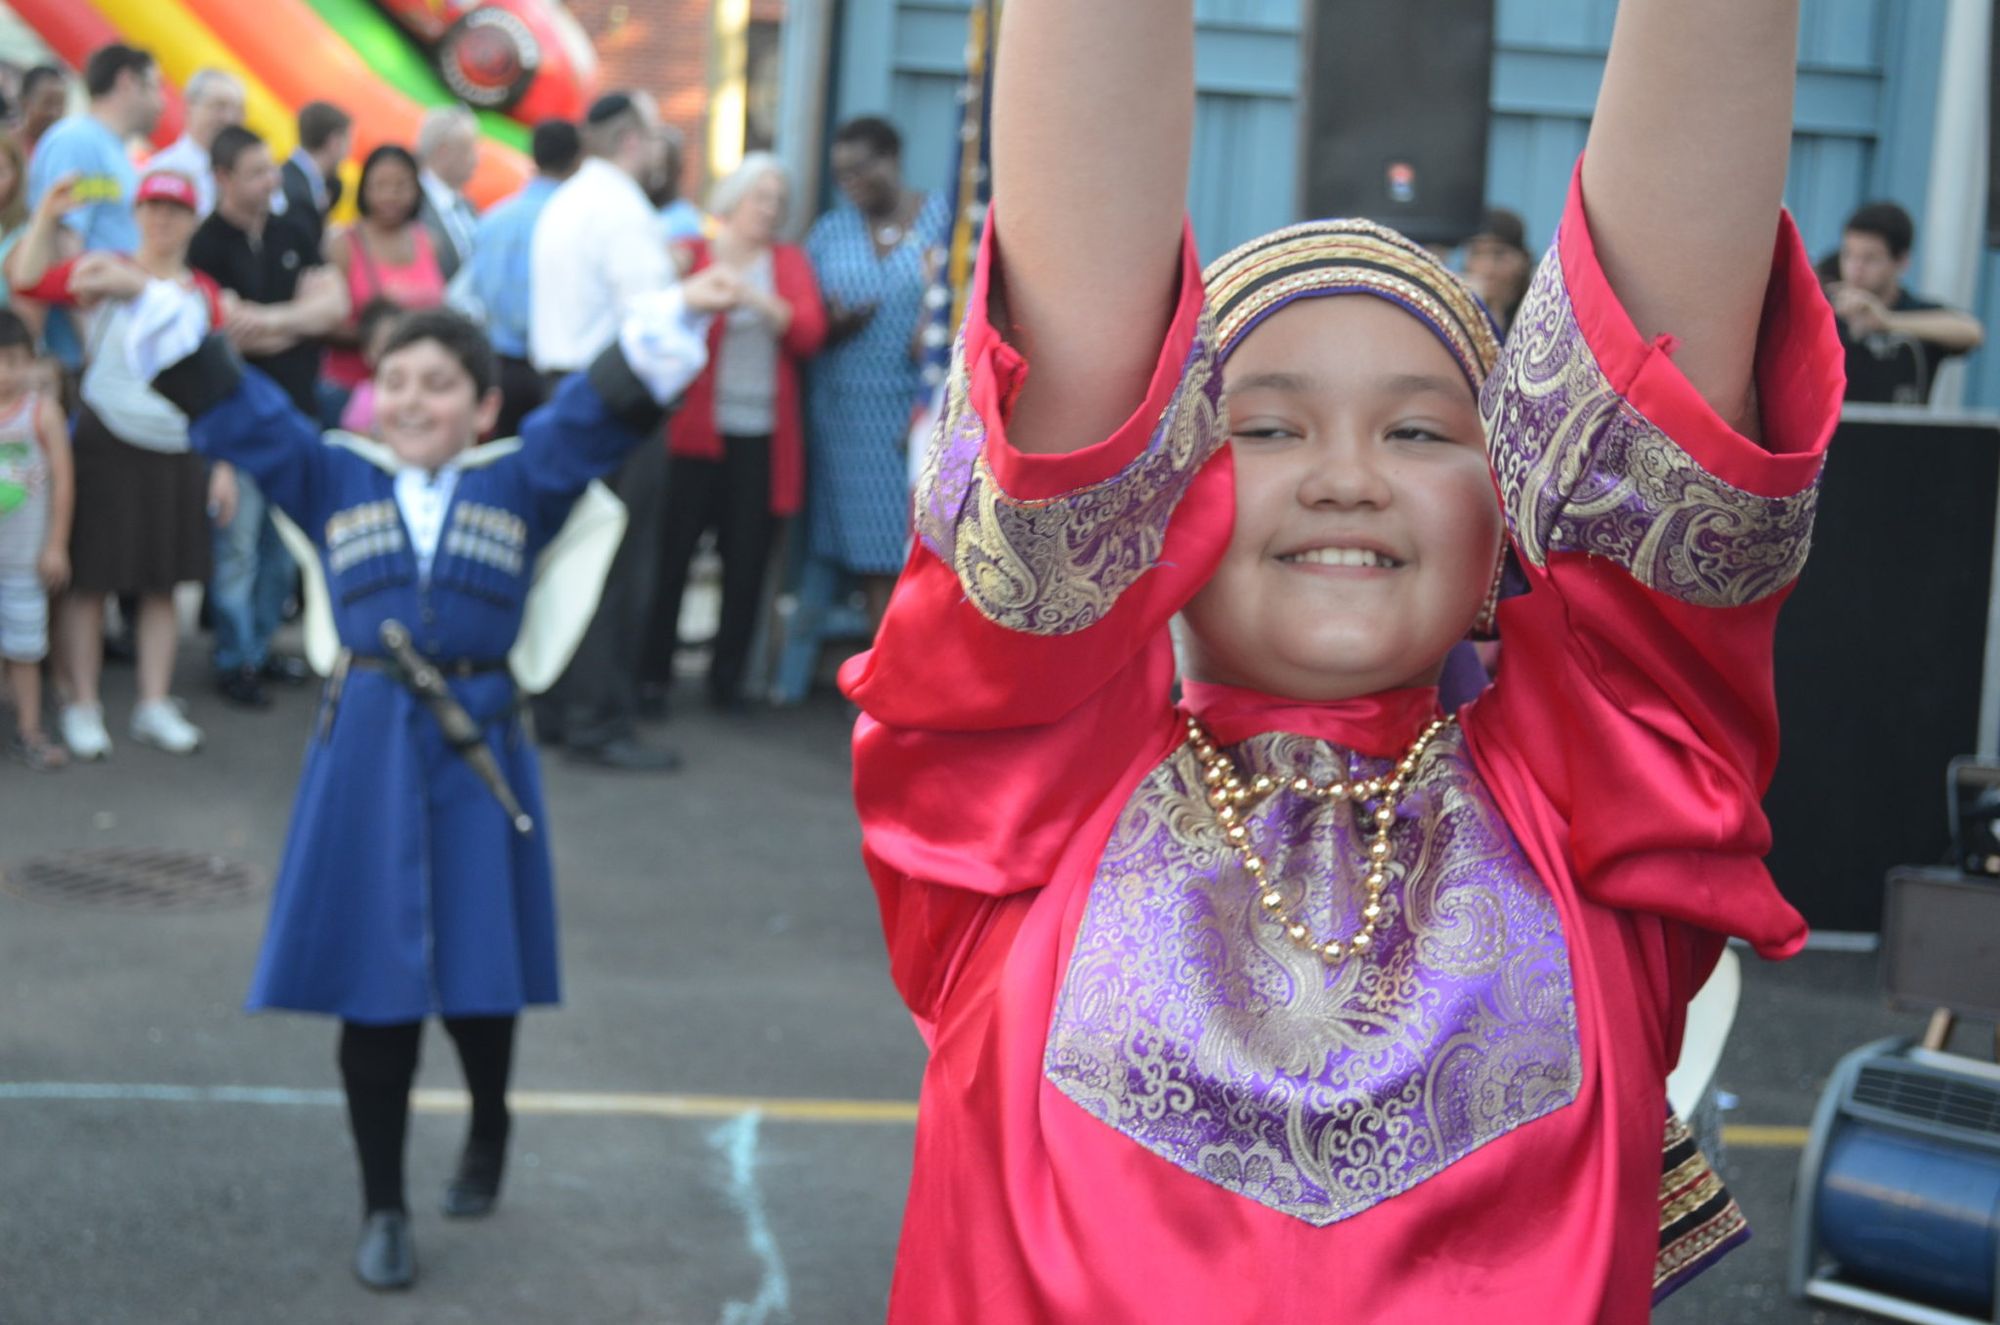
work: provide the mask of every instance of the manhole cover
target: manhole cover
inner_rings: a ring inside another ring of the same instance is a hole
[[[222,907],[252,900],[259,892],[259,881],[244,865],[209,853],[137,848],[104,848],[70,852],[25,861],[0,873],[0,887],[15,895],[42,902],[109,910],[156,911]]]

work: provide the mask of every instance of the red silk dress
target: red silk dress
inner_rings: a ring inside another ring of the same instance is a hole
[[[1770,834],[1759,804],[1778,748],[1771,656],[1775,614],[1804,562],[1820,468],[1841,400],[1840,343],[1794,227],[1780,224],[1757,363],[1765,443],[1737,436],[1626,317],[1597,263],[1579,187],[1568,211],[1481,403],[1510,535],[1531,590],[1501,607],[1502,675],[1425,757],[1397,809],[1387,922],[1370,956],[1329,970],[1276,931],[1211,814],[1183,725],[1192,711],[1245,772],[1327,780],[1384,773],[1437,711],[1431,689],[1318,705],[1197,683],[1176,706],[1169,621],[1211,574],[1232,532],[1234,494],[1212,338],[1193,250],[1146,399],[1118,433],[1081,452],[1040,457],[1010,447],[1005,424],[1027,366],[984,318],[996,238],[989,233],[941,436],[917,496],[917,540],[877,641],[841,678],[863,713],[855,734],[856,794],[895,981],[931,1048],[889,1317],[896,1325],[1434,1321],[1643,1323],[1662,1266],[1662,1117],[1685,1008],[1730,934],[1779,959],[1799,950],[1806,928],[1763,870]],[[1367,845],[1350,806],[1277,794],[1248,817],[1258,849],[1317,934],[1353,932]],[[1693,1261],[1727,1230],[1693,1229],[1673,1253]]]

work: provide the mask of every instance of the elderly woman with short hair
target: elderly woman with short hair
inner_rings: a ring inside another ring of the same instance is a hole
[[[756,152],[712,188],[708,207],[718,226],[713,238],[689,244],[690,274],[709,271],[735,288],[734,305],[711,327],[709,365],[670,424],[670,461],[661,551],[659,595],[643,676],[662,698],[670,685],[682,596],[692,558],[704,531],[715,530],[723,563],[722,611],[708,679],[710,704],[729,712],[744,708],[743,683],[767,566],[779,521],[800,511],[804,495],[805,467],[799,369],[825,340],[827,320],[813,269],[802,249],[776,242],[790,206],[790,177],[776,157]]]

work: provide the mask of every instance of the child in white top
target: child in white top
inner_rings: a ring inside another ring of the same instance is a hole
[[[42,729],[41,665],[48,652],[48,596],[65,586],[69,577],[68,545],[73,505],[73,473],[66,427],[56,401],[38,389],[32,334],[16,313],[0,308],[0,656],[17,712],[16,757],[37,771],[54,771],[68,762],[65,750]]]

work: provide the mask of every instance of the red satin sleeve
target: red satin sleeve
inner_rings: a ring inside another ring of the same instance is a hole
[[[1007,439],[1009,408],[1031,369],[988,319],[989,299],[998,252],[998,223],[989,224],[933,450],[914,499],[916,539],[873,648],[841,669],[842,689],[863,711],[854,740],[856,801],[898,985],[921,1023],[927,1022],[968,943],[995,914],[995,901],[1042,886],[1077,833],[1177,739],[1170,701],[1175,667],[1167,623],[1211,573],[1231,533],[1233,505],[1197,256],[1190,239],[1183,257],[1180,294],[1144,399],[1114,435],[1075,454],[1031,456]]]
[[[1754,376],[1765,434],[1761,446],[1728,427],[1672,363],[1672,342],[1642,339],[1615,297],[1594,253],[1578,172],[1557,244],[1537,276],[1482,405],[1510,536],[1531,590],[1501,607],[1503,660],[1496,686],[1465,715],[1474,754],[1502,802],[1541,798],[1567,827],[1567,851],[1579,888],[1598,903],[1686,922],[1667,974],[1684,997],[1703,979],[1724,934],[1745,937],[1766,957],[1788,957],[1803,945],[1807,928],[1764,869],[1771,833],[1761,805],[1779,750],[1772,653],[1776,615],[1805,561],[1822,458],[1837,422],[1844,374],[1836,329],[1794,224],[1780,220]]]

